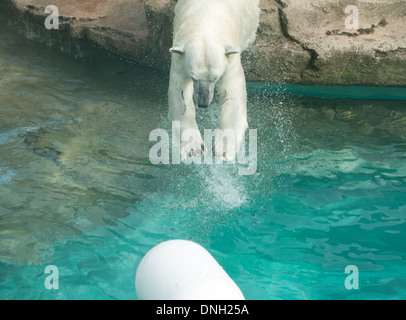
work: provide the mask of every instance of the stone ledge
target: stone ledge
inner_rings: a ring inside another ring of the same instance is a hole
[[[304,84],[390,86],[406,86],[406,1],[358,0],[317,0],[309,2],[293,0],[260,0],[261,10],[260,25],[256,42],[242,55],[248,81],[282,82]],[[49,4],[49,0],[5,0],[4,6],[9,16],[26,36],[51,46],[60,46],[62,51],[80,58],[88,53],[83,49],[89,46],[99,47],[167,73],[169,72],[170,58],[169,50],[172,40],[172,31],[173,11],[177,0],[53,0],[52,4],[58,7],[60,16],[60,30],[47,30],[44,26],[46,15],[43,10]],[[344,25],[346,17],[344,11],[345,7],[350,4],[359,6],[360,25],[358,30],[345,30]]]

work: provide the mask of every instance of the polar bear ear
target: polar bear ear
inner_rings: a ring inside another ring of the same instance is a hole
[[[225,48],[225,54],[228,55],[235,54],[239,53],[239,51],[230,45],[226,45]]]
[[[184,54],[184,47],[179,45],[178,45],[176,46],[175,46],[169,49],[170,52],[173,53],[180,54]]]

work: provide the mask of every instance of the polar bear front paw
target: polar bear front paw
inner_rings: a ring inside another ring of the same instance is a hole
[[[205,154],[206,150],[206,146],[203,142],[201,143],[187,143],[186,145],[182,145],[180,150],[181,156],[181,161],[184,162],[190,159],[201,157]]]
[[[215,145],[214,149],[214,153],[215,157],[224,161],[228,162],[232,162],[234,161],[236,156],[236,152],[233,150],[228,151],[224,151],[223,148],[217,147]]]
[[[182,132],[182,139],[180,151],[181,159],[184,162],[190,159],[201,157],[205,154],[207,148],[206,147],[198,129],[189,129]]]
[[[240,148],[244,135],[245,130],[241,129],[228,129],[224,130],[220,130],[218,134],[216,135],[213,149],[215,157],[224,160],[228,162],[234,162],[237,154]]]

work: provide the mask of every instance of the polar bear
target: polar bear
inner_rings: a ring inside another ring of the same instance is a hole
[[[192,158],[201,156],[206,152],[206,147],[199,131],[195,117],[195,105],[202,108],[207,108],[212,101],[215,88],[219,96],[219,102],[221,106],[219,129],[214,139],[214,153],[216,157],[221,157],[229,161],[234,159],[244,138],[245,131],[248,127],[247,118],[247,98],[245,77],[241,62],[241,53],[254,41],[259,22],[259,0],[179,0],[175,8],[173,47],[169,50],[172,54],[168,96],[169,109],[168,116],[170,121],[180,121],[180,155],[182,161]],[[184,132],[192,132],[193,139],[184,139]],[[234,135],[231,140],[229,135],[225,136],[224,132],[230,132],[230,128]]]

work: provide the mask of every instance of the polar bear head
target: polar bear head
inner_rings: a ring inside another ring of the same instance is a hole
[[[194,94],[193,95],[194,101],[196,105],[202,108],[207,108],[212,101],[214,94],[214,88],[216,83],[221,77],[232,60],[232,56],[239,53],[239,51],[230,45],[214,43],[207,41],[195,41],[186,45],[182,43],[176,45],[170,49],[171,53],[178,55],[188,78],[193,81]]]

